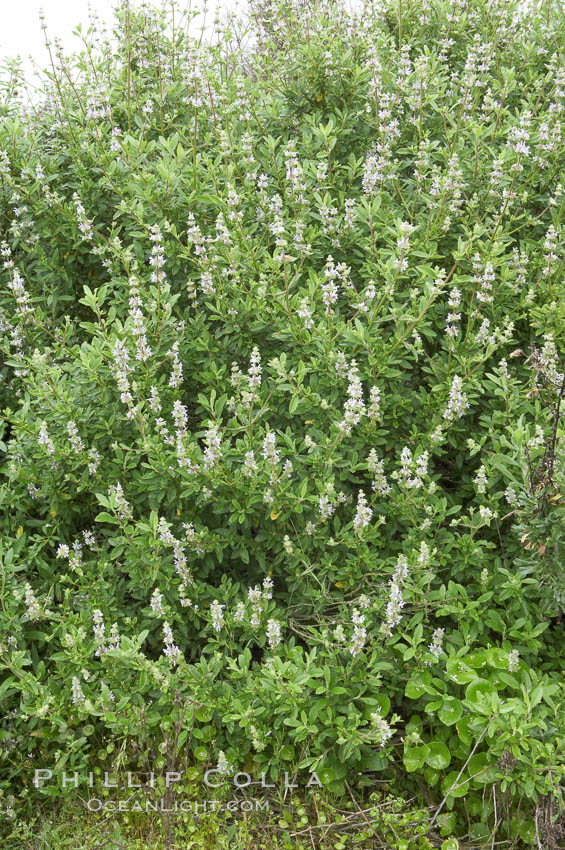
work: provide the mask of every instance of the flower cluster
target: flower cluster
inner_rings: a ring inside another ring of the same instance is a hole
[[[369,525],[371,520],[373,511],[368,505],[366,498],[362,490],[359,490],[358,495],[356,514],[353,520],[353,527],[358,535]]]
[[[212,627],[216,632],[220,632],[223,627],[225,622],[223,612],[224,605],[219,604],[218,600],[214,600],[211,605],[211,621]]]
[[[443,628],[438,628],[433,631],[432,640],[427,650],[434,656],[437,662],[442,651],[442,646],[445,632]]]
[[[149,258],[149,264],[153,270],[151,274],[151,282],[160,285],[164,283],[166,279],[164,268],[165,263],[164,250],[162,242],[162,234],[159,226],[156,224],[150,228],[150,233],[149,237],[152,243],[151,255]]]
[[[132,323],[132,333],[136,341],[136,359],[146,363],[152,353],[147,340],[147,331],[143,314],[141,309],[143,305],[140,295],[139,283],[137,279],[132,276],[129,281],[130,290],[129,307],[129,312]]]
[[[108,489],[108,495],[112,506],[122,520],[127,520],[132,518],[132,510],[130,504],[126,499],[120,482],[118,481],[115,485],[111,485]]]
[[[371,713],[372,732],[375,743],[382,748],[388,743],[393,734],[393,730],[387,721],[382,717],[380,709],[379,711]]]
[[[344,406],[344,418],[339,424],[340,430],[346,435],[351,434],[352,427],[360,422],[361,418],[366,412],[363,396],[363,389],[356,362],[353,359],[350,364],[348,376],[349,380],[349,384],[347,390],[347,399]]]
[[[428,470],[429,454],[426,450],[414,458],[409,447],[405,446],[401,451],[400,462],[401,464],[400,469],[392,473],[392,477],[398,480],[401,485],[409,489],[420,489],[423,485],[423,479]]]
[[[168,622],[163,623],[163,638],[165,646],[163,654],[167,659],[170,666],[174,667],[180,663],[183,657],[182,653],[178,646],[175,644],[172,630]]]
[[[464,415],[466,409],[470,407],[467,396],[463,391],[463,382],[460,376],[455,375],[452,381],[447,405],[443,413],[443,417],[449,424]]]
[[[405,556],[399,554],[396,568],[389,583],[389,599],[386,606],[385,619],[380,627],[382,631],[387,637],[392,637],[393,630],[400,622],[402,616],[401,611],[405,604],[402,591],[402,587],[408,576],[408,563]]]
[[[353,624],[353,633],[349,649],[350,653],[353,657],[357,657],[360,653],[367,641],[367,630],[365,625],[366,617],[363,613],[362,615],[356,607],[352,614],[351,620]]]
[[[370,452],[367,461],[367,468],[373,474],[372,489],[375,490],[382,495],[385,495],[391,491],[391,487],[387,481],[384,471],[384,465],[383,460],[378,458],[377,451],[373,448]]]
[[[92,221],[87,218],[85,209],[80,200],[79,196],[75,193],[73,196],[73,200],[75,205],[78,224],[78,226],[84,240],[90,242],[93,240],[93,226]]]

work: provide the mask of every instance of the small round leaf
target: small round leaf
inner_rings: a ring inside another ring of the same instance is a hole
[[[426,757],[426,763],[436,770],[442,770],[448,767],[451,762],[451,754],[449,748],[443,743],[436,741],[428,744],[429,751]]]
[[[414,747],[406,747],[404,751],[403,762],[405,767],[408,772],[413,772],[422,768],[426,760],[427,755],[429,751],[429,748],[426,744]]]
[[[448,726],[455,724],[462,717],[463,709],[460,700],[453,697],[446,697],[438,711],[438,716],[442,723]]]

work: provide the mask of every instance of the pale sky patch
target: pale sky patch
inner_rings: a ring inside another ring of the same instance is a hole
[[[62,42],[65,54],[81,49],[82,43],[78,36],[72,33],[80,23],[86,35],[91,19],[89,9],[94,11],[100,22],[111,32],[114,18],[113,10],[116,3],[112,0],[25,0],[0,0],[0,66],[5,64],[7,58],[19,55],[23,59],[25,75],[28,79],[33,76],[35,67],[44,68],[49,66],[49,55],[45,46],[45,35],[40,25],[40,10],[43,10],[50,40],[57,38]],[[216,8],[222,14],[234,9],[238,4],[233,0],[209,0],[208,4],[207,21],[212,24]],[[203,6],[203,0],[198,0],[191,8]],[[188,0],[179,4],[181,8],[187,8]]]

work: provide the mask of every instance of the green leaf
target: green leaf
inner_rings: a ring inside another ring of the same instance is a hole
[[[386,756],[377,753],[363,758],[361,766],[362,770],[379,771],[385,770],[389,763],[389,761]]]
[[[403,764],[408,772],[414,772],[421,769],[424,765],[429,752],[429,748],[426,744],[414,747],[405,747],[403,755]]]
[[[198,721],[204,723],[208,723],[212,720],[213,714],[213,710],[209,707],[202,706],[194,713]]]
[[[414,732],[421,734],[423,727],[423,721],[420,715],[416,714],[411,715],[411,716],[406,724],[406,734],[410,734]]]
[[[438,742],[430,742],[428,745],[428,752],[426,756],[426,763],[436,770],[442,770],[449,766],[451,762],[451,754],[449,748],[444,743]]]
[[[425,693],[434,694],[438,692],[430,685],[432,677],[427,671],[422,673],[415,673],[407,683],[405,689],[405,695],[411,699],[417,699]]]
[[[453,771],[446,775],[442,782],[442,792],[445,796],[449,793],[451,797],[457,798],[465,796],[469,790],[469,784],[464,772],[458,779],[459,771]],[[450,787],[455,784],[453,789]]]
[[[475,753],[471,758],[467,766],[467,771],[470,777],[473,777],[473,782],[480,784],[490,784],[496,780],[497,768],[489,762],[489,755],[485,752],[480,753]]]
[[[109,512],[101,511],[95,518],[95,522],[104,522],[116,525],[119,525],[119,519],[113,515],[108,513]]]
[[[466,700],[471,703],[473,708],[483,713],[492,704],[492,698],[496,693],[496,688],[492,682],[481,678],[478,678],[469,684],[466,689]]]
[[[463,712],[463,707],[461,701],[453,697],[445,697],[438,711],[438,716],[442,723],[448,726],[455,724],[460,718]]]
[[[449,678],[458,684],[465,684],[474,680],[476,676],[475,670],[459,658],[450,657],[446,663],[446,670]]]
[[[454,831],[456,823],[456,812],[441,813],[437,819],[437,823],[440,829],[440,833],[442,837]],[[456,843],[442,842],[442,850],[457,850],[458,845],[455,839],[451,839],[449,840]]]
[[[467,714],[458,721],[456,727],[459,737],[466,746],[470,746],[473,742],[475,733],[472,728],[474,718],[471,715]]]

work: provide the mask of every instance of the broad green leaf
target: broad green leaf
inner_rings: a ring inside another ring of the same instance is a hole
[[[463,714],[463,707],[460,701],[452,696],[444,698],[441,706],[438,710],[437,714],[442,723],[449,726],[455,724]]]
[[[440,742],[435,741],[428,743],[428,752],[426,756],[426,763],[436,770],[442,770],[449,766],[451,759],[451,754],[448,747],[444,744]]]
[[[424,744],[416,747],[405,747],[403,755],[403,762],[405,767],[408,772],[413,772],[420,769],[424,766],[429,750],[428,746]]]

